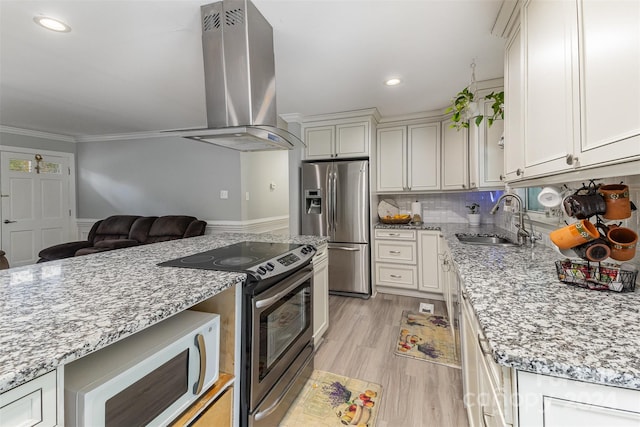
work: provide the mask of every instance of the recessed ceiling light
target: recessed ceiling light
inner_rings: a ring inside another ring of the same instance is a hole
[[[385,85],[389,86],[393,86],[397,85],[401,83],[401,80],[398,78],[392,78],[385,81]]]
[[[43,27],[49,30],[60,32],[71,32],[71,27],[59,20],[54,18],[43,16],[34,16],[34,22]]]

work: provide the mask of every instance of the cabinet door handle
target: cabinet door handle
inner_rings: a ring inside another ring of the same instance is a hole
[[[523,175],[524,173],[524,171],[519,168],[516,171],[516,175],[519,176]]]
[[[18,221],[11,220],[7,220],[9,219],[2,221],[6,224],[15,223]]]
[[[390,274],[390,277],[396,279],[400,279],[403,277],[400,275]]]
[[[388,236],[398,237],[402,235],[399,233],[388,233]]]
[[[482,339],[480,334],[478,334],[478,344],[483,355],[490,356],[491,354],[491,350],[485,345],[488,345],[488,340],[483,338]]]
[[[391,254],[395,254],[393,255],[397,254],[400,254],[401,252],[402,251],[393,250],[388,252]]]
[[[567,165],[573,165],[578,162],[578,157],[573,156],[572,154],[568,154],[566,157],[566,161]]]

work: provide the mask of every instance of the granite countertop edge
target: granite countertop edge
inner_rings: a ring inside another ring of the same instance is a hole
[[[454,263],[462,282],[463,291],[471,305],[492,351],[493,360],[500,365],[534,373],[618,387],[640,390],[640,291],[624,293],[593,291],[562,283],[557,278],[554,261],[566,258],[554,250],[543,245],[515,247],[480,246],[461,244],[455,236],[456,233],[494,233],[513,238],[513,234],[494,225],[484,224],[479,227],[471,227],[466,224],[447,224],[397,225],[378,223],[376,229],[397,229],[440,230],[451,252]]]
[[[0,394],[8,391],[70,362],[146,328],[218,294],[245,280],[247,275],[239,273],[160,267],[156,263],[243,241],[277,242],[321,245],[327,243],[327,238],[316,236],[290,236],[277,234],[219,233],[204,236],[158,243],[21,267],[0,271]]]

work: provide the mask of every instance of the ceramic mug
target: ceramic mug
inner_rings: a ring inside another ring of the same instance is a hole
[[[607,234],[607,238],[609,241],[611,249],[611,258],[620,261],[626,261],[631,259],[635,256],[638,237],[637,233],[633,229],[622,227],[616,227],[609,230]]]
[[[579,257],[588,261],[597,262],[603,261],[609,257],[611,253],[611,250],[606,240],[599,238],[575,247],[572,249]]]
[[[568,196],[562,201],[564,209],[568,216],[576,217],[578,219],[585,219],[595,215],[600,215],[605,213],[607,209],[606,203],[602,195],[595,193],[597,194],[581,195],[572,195]]]
[[[600,237],[599,233],[595,226],[590,221],[583,219],[577,222],[553,231],[549,235],[552,242],[560,249],[567,249],[572,248],[598,238]]]
[[[604,214],[604,218],[613,220],[620,219],[625,219],[631,217],[631,205],[629,195],[629,190],[627,185],[619,184],[611,184],[609,185],[601,185],[597,191],[604,198],[606,206],[606,210]]]

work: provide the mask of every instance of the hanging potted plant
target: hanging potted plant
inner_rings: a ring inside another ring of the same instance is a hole
[[[452,99],[451,104],[445,111],[445,114],[452,113],[450,128],[454,128],[458,130],[469,127],[469,121],[473,119],[474,123],[479,126],[485,116],[478,113],[478,104],[475,100],[475,94],[471,91],[470,86],[465,88],[461,91]],[[492,92],[485,96],[485,100],[493,100],[491,106],[493,113],[486,116],[487,120],[488,126],[492,126],[493,122],[498,119],[504,119],[504,91]]]
[[[479,226],[480,224],[481,216],[479,212],[480,205],[479,204],[474,202],[470,205],[466,205],[467,210],[468,209],[467,217],[470,226]]]

